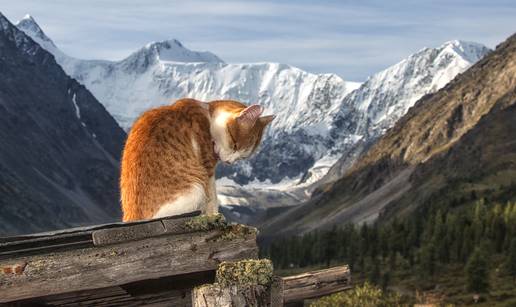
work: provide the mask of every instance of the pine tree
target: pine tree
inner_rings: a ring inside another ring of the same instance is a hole
[[[352,270],[355,269],[355,266],[358,256],[359,242],[358,244],[359,239],[358,235],[354,227],[354,226],[350,228],[350,231],[348,235],[349,236],[347,248],[347,261],[349,265]]]
[[[485,233],[485,225],[487,212],[486,205],[484,199],[479,199],[481,200],[477,201],[474,207],[472,229],[474,236],[474,243],[476,244],[480,244],[481,240]]]
[[[511,243],[509,249],[508,257],[508,261],[507,266],[508,264],[508,270],[510,274],[513,278],[513,281],[516,281],[516,238],[512,238]]]
[[[372,261],[372,265],[371,270],[368,277],[369,281],[374,284],[379,284],[380,278],[380,266],[378,260],[375,258],[373,258]]]
[[[439,261],[443,264],[448,259],[449,247],[445,239],[446,235],[450,233],[447,229],[446,226],[443,214],[442,214],[441,210],[438,210],[435,217],[435,222],[433,235],[432,242],[436,249],[436,255]]]
[[[386,291],[389,285],[390,281],[390,272],[388,271],[382,275],[381,286],[382,290],[385,291]]]
[[[428,275],[433,276],[435,272],[436,263],[435,258],[435,248],[433,244],[434,243],[429,243],[424,247],[420,250],[419,259],[421,271],[422,275]]]
[[[474,244],[473,233],[470,226],[465,226],[461,250],[461,258],[463,262],[463,263],[467,261],[472,253]]]
[[[334,226],[331,231],[327,231],[322,237],[322,238],[325,243],[325,245],[323,255],[324,261],[327,267],[331,266],[330,265],[331,260],[332,260],[336,257],[337,251],[337,231],[336,226]]]
[[[489,286],[489,277],[488,262],[486,256],[481,249],[477,247],[474,252],[469,259],[466,265],[465,270],[467,281],[467,286],[468,290],[475,292],[483,292],[487,290]]]

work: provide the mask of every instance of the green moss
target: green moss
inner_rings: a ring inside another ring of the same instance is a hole
[[[223,231],[221,235],[214,238],[213,237],[213,241],[231,241],[240,238],[244,238],[249,235],[256,235],[257,233],[257,229],[253,227],[246,226],[241,224],[233,224],[223,229]]]
[[[217,228],[225,228],[228,226],[223,215],[221,214],[217,214],[215,215],[202,215],[194,217],[185,223],[185,227],[190,230],[201,231],[211,230]]]
[[[257,235],[257,229],[255,228],[240,224],[228,224],[225,219],[223,215],[218,214],[216,215],[203,215],[192,218],[185,223],[185,228],[192,231],[207,231],[215,229],[221,230],[220,234],[213,237],[208,240],[210,241],[231,241],[240,238],[244,238],[250,235]]]
[[[216,282],[224,286],[235,284],[240,286],[251,285],[261,285],[268,286],[271,284],[273,276],[273,269],[272,262],[267,259],[262,259],[258,260],[244,260],[236,262],[222,262],[219,267],[216,273]]]

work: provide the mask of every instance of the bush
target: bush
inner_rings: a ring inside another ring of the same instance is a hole
[[[399,295],[389,294],[384,293],[381,289],[366,282],[362,286],[358,286],[351,290],[337,293],[329,296],[323,297],[313,302],[310,306],[313,307],[336,307],[340,306],[353,307],[363,307],[402,306],[401,300]]]

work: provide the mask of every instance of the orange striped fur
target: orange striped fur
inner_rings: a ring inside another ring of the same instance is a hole
[[[122,158],[120,187],[124,221],[132,221],[179,214],[200,210],[206,214],[214,214],[218,212],[214,174],[216,165],[219,160],[230,163],[249,156],[255,151],[261,140],[264,129],[272,121],[273,116],[260,117],[262,109],[256,105],[248,107],[240,102],[225,100],[206,103],[191,99],[181,99],[172,105],[155,108],[144,113],[134,124],[128,136]]]

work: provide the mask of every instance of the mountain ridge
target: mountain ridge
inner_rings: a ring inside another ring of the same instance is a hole
[[[297,232],[329,227],[338,223],[348,222],[359,223],[373,221],[380,216],[388,217],[399,216],[404,212],[413,210],[432,199],[439,199],[445,188],[448,181],[452,182],[452,176],[443,177],[438,174],[443,167],[424,168],[430,161],[445,157],[452,149],[461,146],[468,148],[464,142],[478,124],[486,125],[482,118],[494,115],[499,109],[498,105],[505,96],[510,97],[508,105],[513,105],[516,82],[516,34],[497,47],[497,49],[458,76],[434,94],[424,96],[351,167],[347,170],[342,178],[319,187],[309,202],[286,213],[263,227],[269,234],[282,228],[286,232]],[[483,137],[486,143],[497,144],[495,138]],[[510,122],[505,121],[498,124],[502,127],[510,127]],[[504,154],[513,157],[514,153],[509,147]],[[492,164],[497,165],[497,158],[491,156]],[[514,161],[509,160],[507,166],[514,167]],[[475,146],[477,151],[483,147]]]

